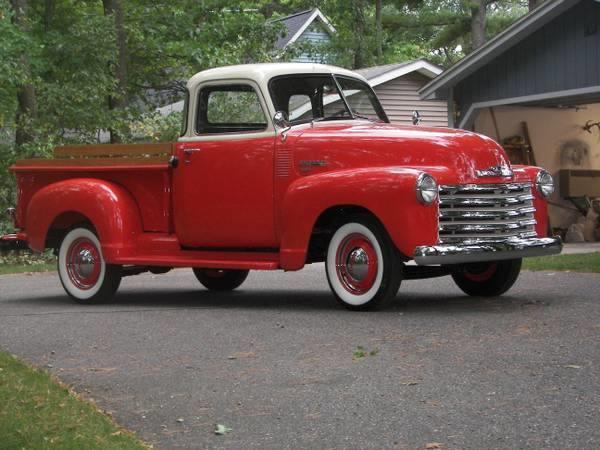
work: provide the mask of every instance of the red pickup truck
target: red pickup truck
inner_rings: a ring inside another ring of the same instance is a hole
[[[9,209],[17,233],[1,237],[5,241],[21,241],[35,251],[56,249],[60,279],[69,297],[86,304],[111,299],[122,277],[147,271],[161,273],[176,267],[190,267],[206,289],[231,290],[243,284],[250,270],[300,270],[308,263],[323,262],[333,295],[348,309],[370,309],[395,297],[402,280],[449,275],[467,295],[496,296],[508,290],[518,278],[522,257],[560,253],[561,239],[547,236],[547,198],[554,190],[552,177],[541,168],[511,165],[503,149],[491,139],[463,130],[392,125],[365,78],[346,69],[316,64],[267,64],[225,67],[199,72],[188,81],[181,138],[174,144],[105,145],[56,148],[54,160],[20,160],[12,168],[18,183],[17,207]]]

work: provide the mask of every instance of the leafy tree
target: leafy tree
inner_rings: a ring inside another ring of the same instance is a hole
[[[112,141],[164,140],[176,138],[178,115],[163,117],[151,112],[155,107],[181,99],[186,81],[193,73],[215,66],[269,61],[318,50],[303,42],[282,56],[272,45],[283,29],[268,20],[318,6],[332,21],[338,32],[328,50],[332,63],[353,68],[425,57],[444,64],[450,64],[505,27],[523,13],[539,4],[540,0],[301,0],[243,0],[236,2],[216,0],[0,0],[0,210],[12,202],[14,182],[7,172],[8,165],[17,158],[50,155],[52,146],[72,142],[95,142],[110,129]]]
[[[490,37],[504,29],[518,18],[527,12],[525,1],[517,0],[394,0],[393,8],[389,8],[383,18],[384,27],[397,41],[414,43],[427,52],[425,56],[447,66],[453,63],[468,53],[482,45]]]

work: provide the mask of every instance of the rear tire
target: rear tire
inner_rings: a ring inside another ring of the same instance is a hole
[[[452,273],[452,277],[457,285],[462,291],[471,296],[480,296],[487,297],[500,296],[511,288],[518,278],[521,269],[522,259],[509,260],[494,262],[467,264],[455,269]]]
[[[67,294],[79,304],[95,304],[105,302],[112,299],[120,284],[122,276],[121,266],[107,264],[103,257],[100,243],[96,235],[87,228],[75,228],[66,234],[60,246],[58,254],[58,270],[60,281]]]
[[[385,229],[373,218],[366,216],[360,216],[350,220],[338,228],[333,235],[328,247],[326,261],[326,274],[331,289],[338,302],[348,309],[353,310],[367,310],[381,307],[396,297],[399,288],[402,280],[402,263],[398,254]]]
[[[230,291],[240,287],[246,279],[249,273],[249,270],[240,270],[208,269],[193,268],[194,274],[200,283],[209,290],[218,291]]]

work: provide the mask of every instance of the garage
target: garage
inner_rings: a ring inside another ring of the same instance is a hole
[[[424,100],[447,100],[450,126],[476,131],[491,137],[503,145],[513,164],[529,164],[543,166],[553,174],[557,187],[550,204],[550,223],[555,233],[560,234],[569,242],[600,241],[600,227],[598,217],[600,210],[600,2],[596,0],[555,0],[546,2],[433,80],[419,92]]]

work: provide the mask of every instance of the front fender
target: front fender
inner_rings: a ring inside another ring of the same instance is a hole
[[[437,202],[431,205],[422,205],[417,199],[415,190],[417,177],[423,172],[421,170],[396,167],[381,167],[344,170],[313,175],[301,178],[292,183],[287,190],[282,203],[281,264],[282,268],[288,270],[297,270],[303,267],[312,231],[317,220],[322,213],[331,207],[352,205],[364,208],[373,213],[384,226],[397,248],[405,255],[410,256],[417,245],[433,245],[438,240],[438,211]]]
[[[32,198],[27,208],[25,224],[29,241],[30,248],[37,251],[43,251],[45,247],[46,237],[51,226],[58,217],[66,213],[76,213],[86,217],[94,226],[99,236],[102,247],[104,258],[109,262],[117,257],[128,255],[135,247],[136,237],[142,230],[140,215],[137,204],[129,192],[122,187],[114,183],[96,179],[81,178],[61,181],[46,186],[38,191]]]
[[[520,165],[512,165],[515,178],[514,182],[531,182],[532,186],[532,193],[534,196],[534,207],[536,208],[535,217],[537,222],[535,227],[538,237],[550,236],[553,233],[549,233],[549,224],[548,201],[542,197],[536,186],[536,178],[539,172],[544,169],[540,167]]]

